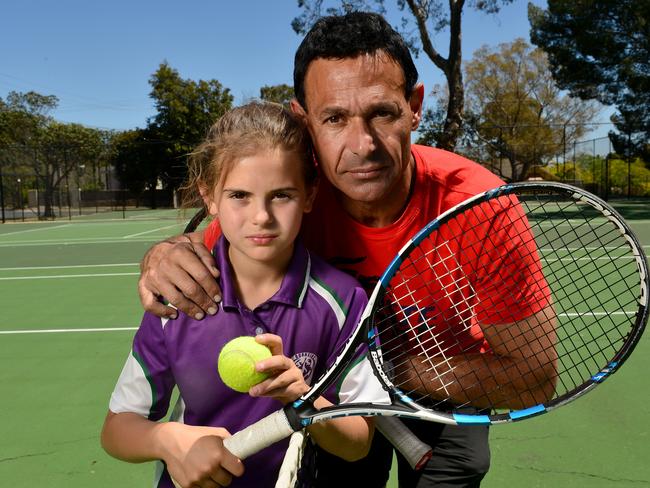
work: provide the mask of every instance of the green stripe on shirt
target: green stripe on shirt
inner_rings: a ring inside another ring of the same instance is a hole
[[[328,285],[312,276],[309,282],[309,286],[327,302],[334,313],[337,319],[339,330],[342,329],[347,317],[348,310],[343,301]]]

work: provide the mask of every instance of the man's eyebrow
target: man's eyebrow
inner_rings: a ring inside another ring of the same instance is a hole
[[[376,103],[372,104],[368,107],[368,111],[372,112],[379,110],[400,110],[400,106],[398,103],[391,101],[379,101]]]
[[[326,107],[320,110],[319,113],[320,116],[329,116],[333,115],[344,114],[348,112],[346,109],[340,106],[329,106],[331,107]]]

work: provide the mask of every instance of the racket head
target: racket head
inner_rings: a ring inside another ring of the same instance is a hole
[[[404,247],[383,274],[371,296],[371,309],[366,319],[367,344],[374,371],[391,397],[393,405],[382,409],[384,414],[396,414],[454,424],[490,424],[515,421],[539,415],[572,401],[604,381],[623,364],[638,343],[648,318],[648,264],[640,242],[620,215],[602,200],[580,189],[568,185],[552,183],[519,183],[503,186],[471,198],[441,215],[418,233]],[[515,356],[495,373],[489,361],[482,360],[495,353],[487,337],[500,340],[499,349]],[[528,322],[531,315],[536,317],[534,325]]]

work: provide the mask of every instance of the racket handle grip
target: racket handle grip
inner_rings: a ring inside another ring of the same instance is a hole
[[[292,435],[294,430],[290,425],[284,410],[281,409],[263,418],[231,436],[223,440],[224,446],[233,454],[240,459],[244,459],[281,440]],[[181,488],[180,484],[172,478],[172,482],[176,488]]]
[[[432,447],[423,442],[416,436],[398,418],[385,416],[378,416],[376,419],[376,427],[393,445],[404,457],[414,470],[419,470],[425,465],[432,456]]]
[[[290,436],[294,431],[290,424],[284,411],[281,409],[265,417],[251,425],[227,438],[223,442],[225,447],[233,454],[240,459],[245,459],[250,456],[275,443]]]

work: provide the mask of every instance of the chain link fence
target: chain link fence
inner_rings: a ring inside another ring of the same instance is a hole
[[[47,163],[40,162],[40,172],[34,170],[38,154],[43,152],[43,148],[22,147],[0,147],[0,202],[1,222],[53,219],[71,219],[77,216],[103,212],[118,211],[125,219],[131,210],[178,208],[178,193],[170,189],[148,190],[136,193],[124,189],[115,176],[115,170],[105,161],[75,159],[72,151],[64,151],[64,160]],[[564,144],[558,154],[530,167],[527,174],[529,178],[556,180],[582,187],[603,198],[650,199],[650,169],[643,160],[627,159],[614,155],[608,136]],[[511,148],[508,155],[501,153],[493,147],[475,141],[469,145],[458,147],[457,152],[482,164],[507,181],[513,180],[513,164],[518,164],[516,148]]]

